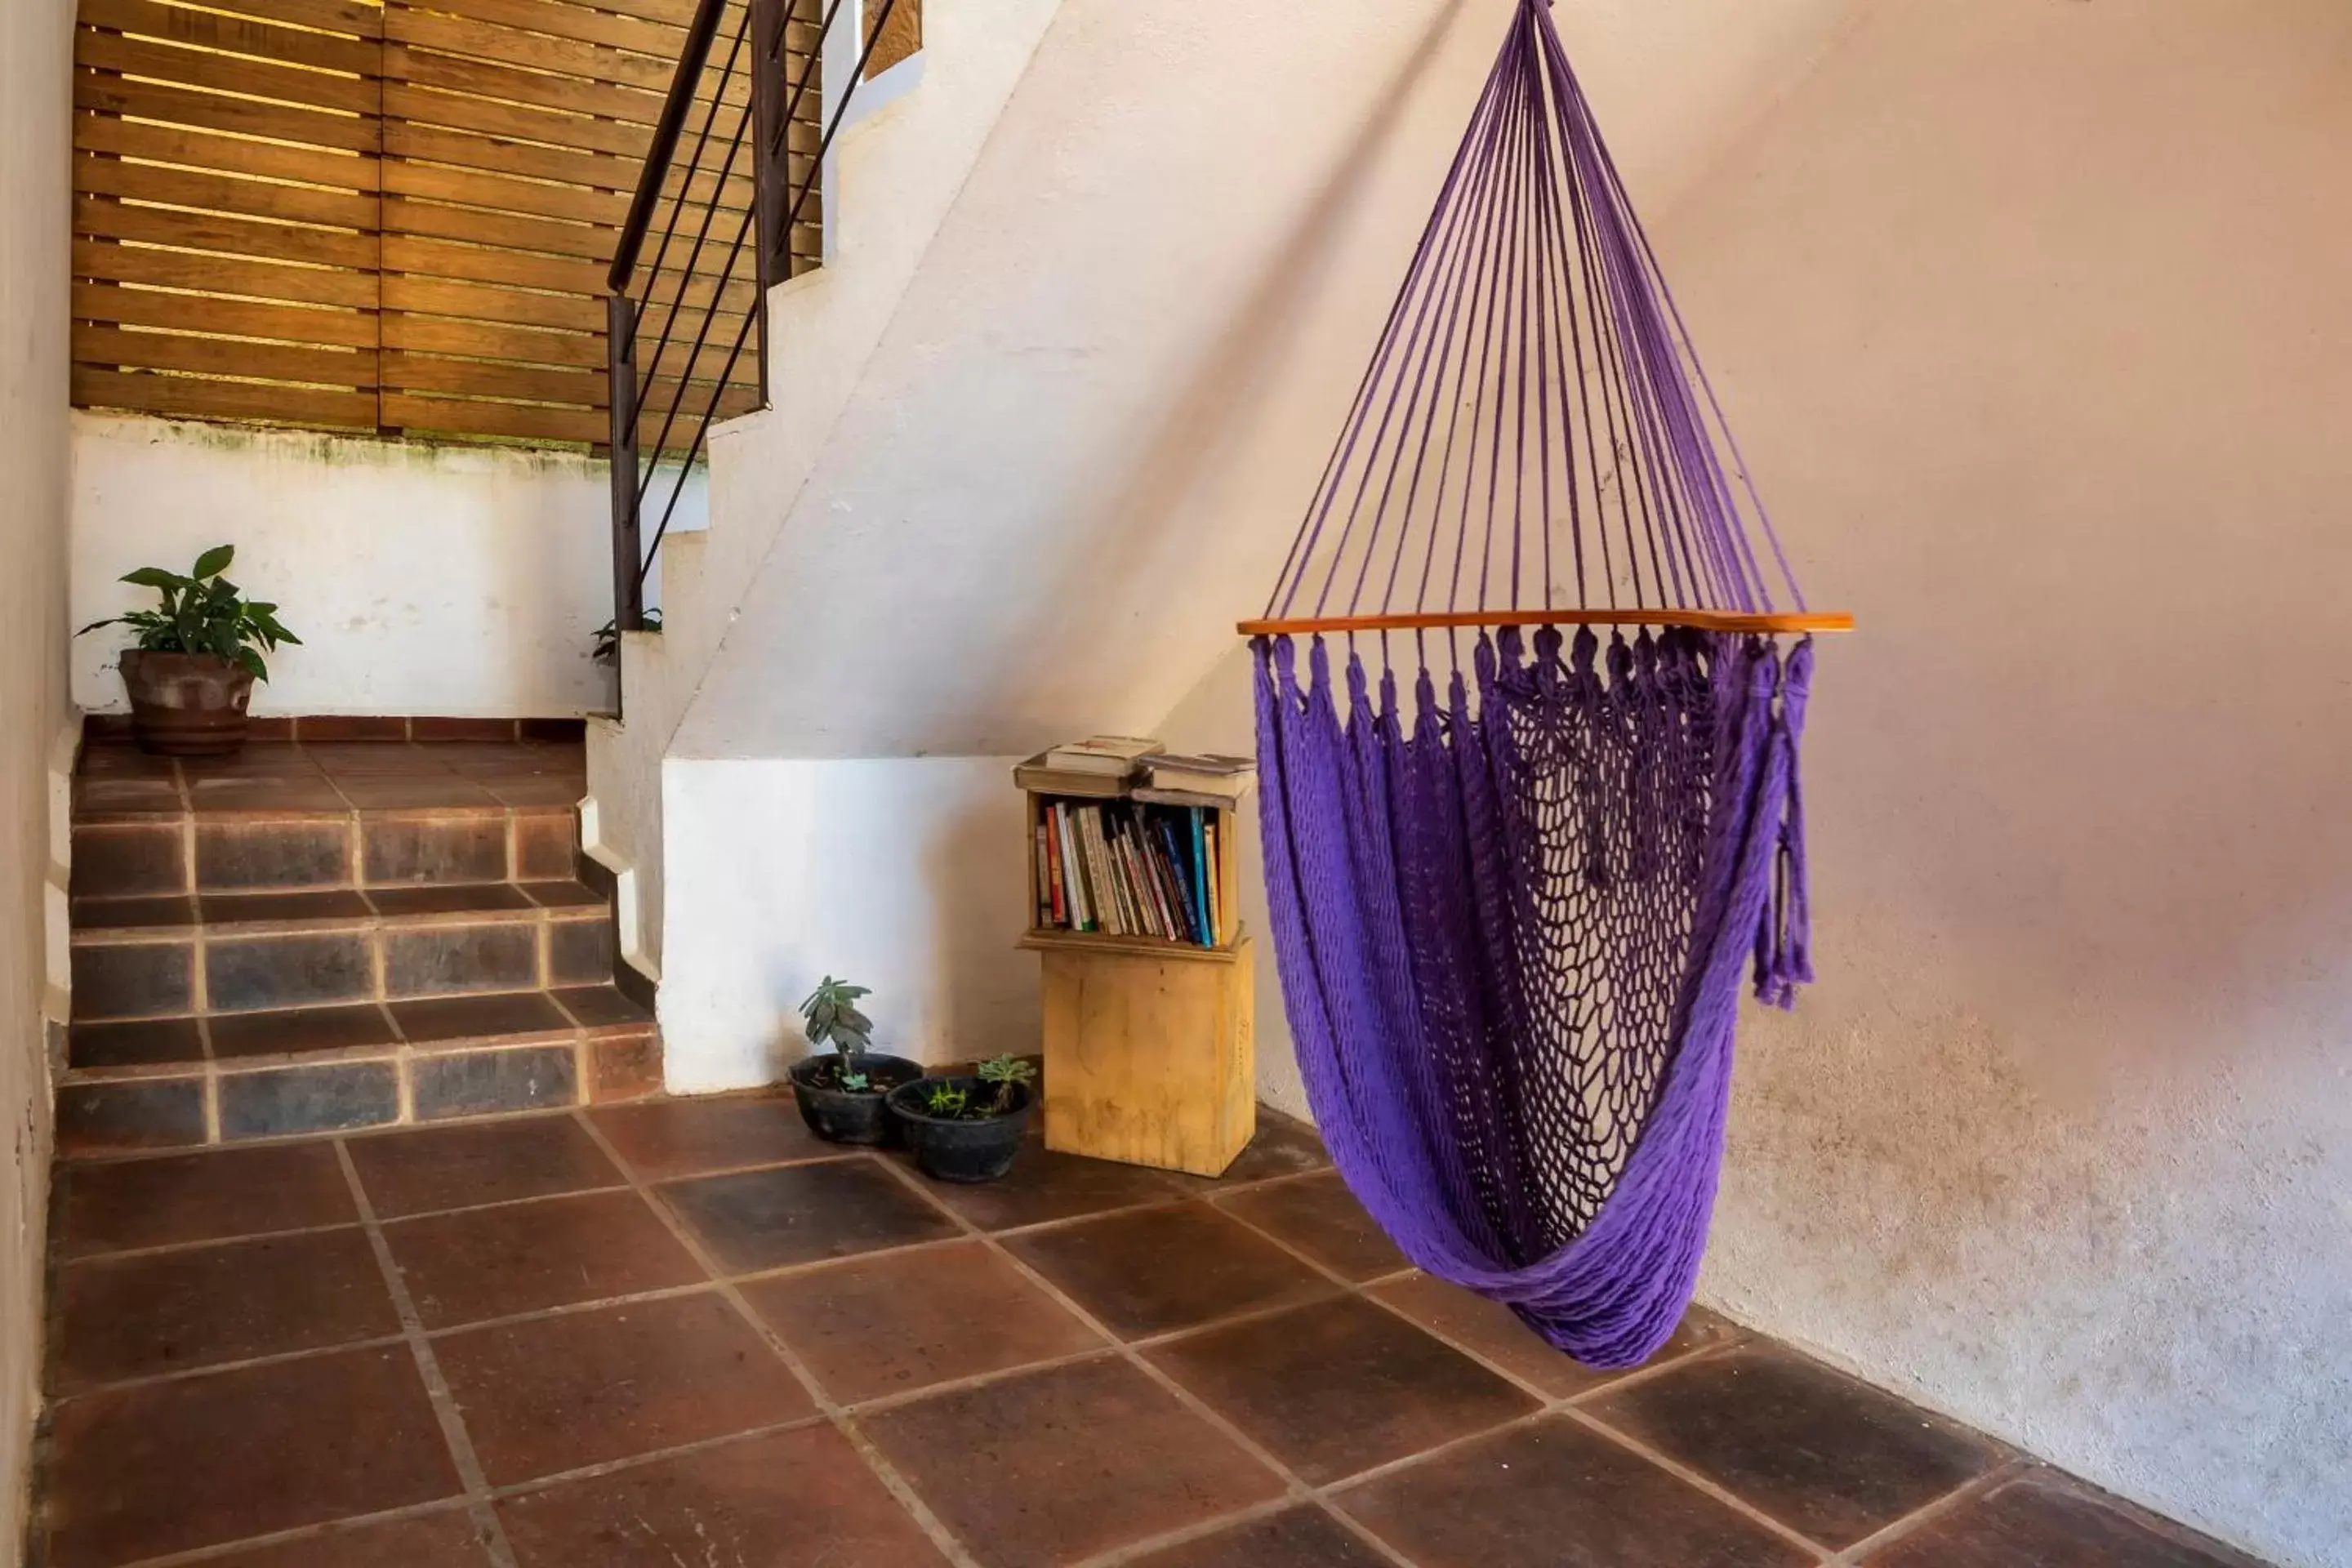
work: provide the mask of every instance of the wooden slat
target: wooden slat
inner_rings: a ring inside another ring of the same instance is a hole
[[[577,224],[395,198],[387,204],[383,227],[389,232],[422,237],[457,239],[596,260],[609,260],[618,234],[614,227]]]
[[[412,392],[457,394],[588,406],[605,406],[608,395],[608,377],[600,372],[543,368],[391,352],[383,356],[383,385]]]
[[[362,153],[378,151],[381,142],[376,120],[256,102],[152,83],[134,82],[84,71],[76,72],[75,100],[79,108],[161,121],[168,124],[230,132],[309,146],[330,147]]]
[[[383,151],[389,155],[488,172],[509,173],[524,178],[597,188],[626,195],[635,189],[639,169],[638,161],[505,141],[395,120],[382,122]]]
[[[609,402],[609,377],[601,370],[544,368],[473,359],[448,358],[395,352],[383,354],[381,383],[387,387],[414,392],[445,393],[601,407]],[[714,376],[691,383],[679,420],[693,419],[719,385]],[[674,376],[660,376],[650,381],[646,406],[664,411],[677,383]],[[730,385],[739,390],[757,391],[757,378],[740,364]]]
[[[455,433],[598,444],[609,439],[609,415],[602,408],[574,408],[388,392],[382,396],[380,418],[386,426],[422,433]],[[724,397],[717,419],[730,418],[758,409],[757,395],[739,389]],[[693,424],[682,418],[671,431],[669,450],[682,453],[693,439]],[[640,419],[640,440],[649,444],[658,438],[661,422],[657,416]]]
[[[387,82],[383,85],[383,112],[388,119],[472,132],[478,134],[610,155],[638,163],[649,146],[652,133],[647,127],[497,102]]]
[[[604,443],[610,436],[609,416],[602,409],[553,407],[522,404],[488,402],[393,393],[382,396],[379,417],[386,426],[421,434],[448,433],[586,444]]]
[[[613,50],[601,46],[525,32],[466,18],[397,7],[385,12],[384,23],[387,40],[517,66],[567,74],[664,95],[676,70],[676,59]]]
[[[685,28],[615,16],[556,0],[432,0],[431,9],[475,20],[638,53],[667,63],[672,69],[684,47]]]
[[[388,233],[382,239],[382,265],[386,270],[600,297],[604,293],[604,268],[597,262],[540,256]],[[738,261],[737,279],[719,289],[715,277],[689,277],[684,280],[683,304],[706,309],[716,300],[724,310],[749,310],[757,300],[756,283],[740,277],[747,264]],[[677,274],[666,273],[651,298],[667,303],[678,288]]]
[[[247,94],[307,106],[366,113],[375,109],[378,89],[374,82],[358,77],[332,74],[84,29],[77,37],[76,58],[81,66],[226,92]]]
[[[613,255],[618,229],[610,226],[593,226],[394,198],[386,204],[382,223],[384,232],[456,240],[575,258],[605,264]],[[683,269],[697,254],[696,240],[706,215],[711,219],[693,270],[714,273],[724,267],[726,256],[744,221],[740,213],[697,207],[686,209],[664,260],[670,268]],[[659,237],[667,211],[657,209],[655,234]],[[662,248],[657,237],[649,247],[648,259]]]
[[[206,209],[247,216],[366,229],[376,227],[380,203],[373,196],[124,162],[121,159],[80,156],[74,160],[77,192]]]
[[[201,379],[190,376],[116,372],[77,365],[71,374],[71,398],[77,405],[197,417],[267,419],[309,426],[373,428],[378,423],[378,399],[375,394]]]
[[[289,301],[369,309],[376,305],[377,279],[370,274],[342,269],[289,266],[76,238],[71,261],[77,277]]]
[[[536,330],[478,321],[462,321],[390,311],[380,318],[381,339],[386,348],[559,365],[603,373],[608,361],[604,335]]]
[[[428,198],[532,216],[578,221],[616,228],[626,219],[630,195],[512,178],[503,174],[392,159],[381,163],[383,189],[389,194]],[[656,233],[669,224],[674,203],[657,203],[652,226]],[[703,204],[689,204],[679,219],[689,234],[699,222]],[[732,234],[730,212],[740,215],[740,206],[721,206],[719,221],[730,225],[724,232]]]
[[[388,79],[419,86],[558,110],[597,113],[622,121],[650,126],[659,121],[666,93],[517,67],[461,55],[414,48],[396,43],[385,46],[381,73]],[[729,79],[720,102],[730,107],[750,103],[750,85],[740,71]],[[688,131],[698,128],[711,100],[709,92],[698,93]]]
[[[234,218],[116,202],[84,195],[76,198],[75,216],[77,233],[108,238],[134,240],[182,248],[372,270],[377,262],[377,242],[373,236]]]
[[[371,311],[268,304],[128,287],[74,283],[71,310],[76,318],[135,325],[163,326],[241,337],[280,339],[290,342],[374,348],[378,337],[378,316]]]
[[[381,164],[376,158],[309,148],[292,147],[83,112],[76,117],[76,146],[83,151],[331,186],[348,191],[373,191]]]
[[[381,5],[365,0],[203,0],[208,7],[324,31],[348,33],[362,37],[375,37],[381,34],[383,13]]]
[[[79,0],[79,19],[83,26],[114,30],[215,50],[225,50],[277,61],[311,66],[363,76],[375,74],[382,56],[374,40],[339,37],[146,0]]]
[[[72,357],[78,363],[177,370],[352,387],[370,387],[378,384],[378,355],[374,351],[352,352],[256,343],[224,338],[122,330],[113,327],[77,322],[72,334]]]
[[[604,301],[582,295],[547,294],[476,285],[443,279],[391,274],[380,278],[382,308],[387,311],[406,311],[507,324],[601,333],[605,325]]]

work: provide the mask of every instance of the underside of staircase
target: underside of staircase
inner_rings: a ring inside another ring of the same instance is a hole
[[[297,741],[253,744],[236,758],[171,761],[100,739],[87,745],[74,782],[71,921],[72,1014],[57,1101],[59,1148],[79,1154],[242,1141],[367,1126],[432,1121],[642,1097],[661,1089],[661,1055],[647,989],[618,959],[609,890],[579,851],[577,804],[584,791],[583,746],[560,728],[541,741]]]

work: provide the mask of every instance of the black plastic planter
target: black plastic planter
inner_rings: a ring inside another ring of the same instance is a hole
[[[944,1084],[963,1089],[974,1104],[995,1096],[998,1086],[970,1076],[929,1079],[894,1089],[888,1097],[889,1109],[919,1167],[935,1180],[969,1184],[993,1181],[1004,1175],[1014,1161],[1034,1102],[1034,1089],[1028,1085],[1015,1085],[1013,1108],[1004,1113],[976,1120],[933,1118],[925,1109],[929,1093],[933,1085]]]
[[[820,1068],[831,1068],[836,1058],[831,1054],[813,1056],[794,1064],[788,1072],[801,1113],[811,1131],[824,1140],[851,1144],[877,1145],[891,1142],[896,1128],[885,1107],[887,1092],[921,1079],[922,1066],[909,1059],[868,1051],[864,1058],[865,1071],[877,1089],[858,1093],[820,1085],[813,1080]]]

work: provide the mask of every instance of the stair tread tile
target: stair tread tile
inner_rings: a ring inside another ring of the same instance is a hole
[[[205,892],[199,897],[203,921],[208,926],[250,923],[276,923],[369,920],[373,912],[364,900],[350,889],[226,894]]]
[[[591,1029],[649,1026],[654,1021],[653,1015],[611,985],[586,985],[557,988],[549,994],[583,1026]]]
[[[70,921],[74,933],[192,927],[199,922],[195,901],[185,895],[77,898],[70,901]]]
[[[71,1070],[90,1072],[203,1061],[205,1053],[201,1029],[194,1017],[180,1016],[109,1023],[71,1025],[68,1037],[68,1065]]]
[[[412,1044],[436,1045],[502,1037],[572,1033],[574,1025],[543,991],[518,991],[391,1003],[391,1011],[404,1037]]]
[[[536,906],[518,885],[503,882],[428,884],[406,887],[368,889],[367,897],[378,912],[387,917],[530,910]]]
[[[551,909],[565,909],[604,905],[607,901],[604,894],[578,881],[537,881],[520,883],[521,890],[540,906]]]
[[[214,1016],[209,1023],[215,1056],[225,1060],[393,1047],[398,1038],[382,1006],[369,1003],[348,1005],[281,1009]]]

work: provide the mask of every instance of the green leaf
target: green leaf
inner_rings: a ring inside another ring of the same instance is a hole
[[[160,568],[144,567],[125,574],[119,580],[124,583],[154,588],[168,595],[176,589],[189,584],[176,574]]]
[[[234,661],[252,672],[259,679],[267,680],[268,677],[266,666],[259,653],[249,647],[237,650]]]
[[[129,617],[111,617],[93,622],[80,628],[75,635],[79,636],[110,626],[128,623]]]
[[[226,570],[234,558],[234,545],[225,544],[206,551],[198,556],[192,570],[192,575],[198,579],[212,577]]]

